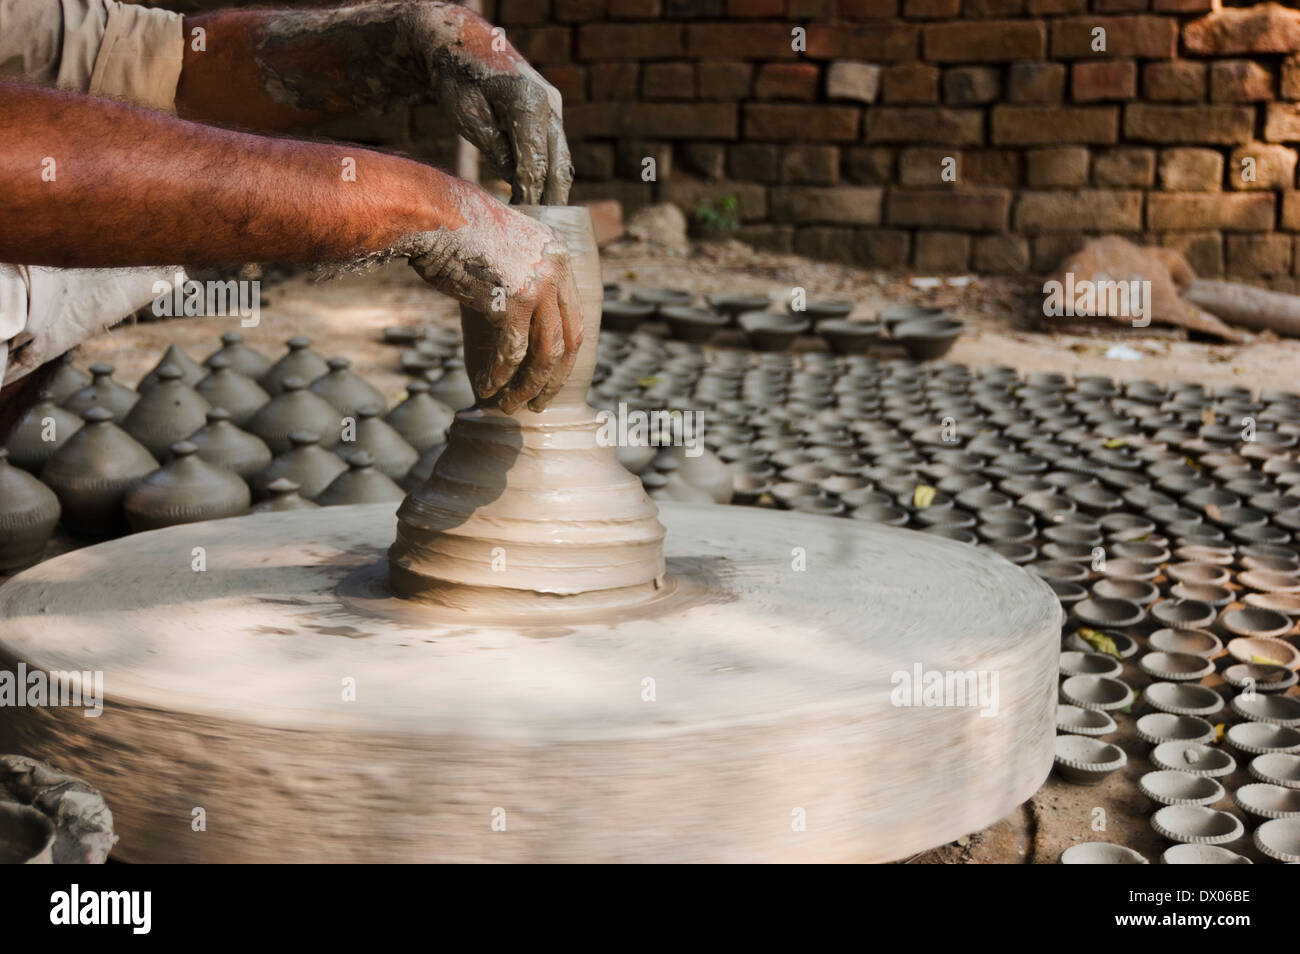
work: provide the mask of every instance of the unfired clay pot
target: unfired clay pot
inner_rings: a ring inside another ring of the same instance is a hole
[[[247,485],[238,475],[208,463],[198,456],[196,446],[186,441],[181,441],[171,445],[171,461],[133,487],[125,496],[124,507],[129,525],[135,532],[238,515],[247,512],[250,502],[250,493]]]
[[[212,407],[200,394],[182,380],[182,372],[173,366],[166,365],[157,370],[157,384],[145,391],[122,423],[122,427],[161,461],[167,458],[171,445],[182,440],[204,425],[207,411]]]
[[[0,448],[0,571],[7,571],[30,565],[39,560],[60,516],[60,506],[57,496],[45,485],[25,471],[11,465],[7,459],[7,450]]]
[[[381,392],[349,369],[351,362],[346,358],[334,357],[327,360],[328,373],[311,382],[309,389],[326,400],[345,416],[356,417],[359,407],[375,405],[381,413],[386,403]]]
[[[446,432],[454,418],[454,410],[430,396],[431,385],[426,381],[416,379],[407,385],[408,397],[389,412],[385,419],[411,446],[421,453],[445,442]]]
[[[59,496],[64,527],[76,535],[94,537],[111,535],[124,529],[122,502],[128,490],[158,467],[157,462],[147,449],[114,423],[110,410],[96,407],[83,414],[85,425],[54,454],[42,469],[41,480]]]
[[[288,450],[291,445],[290,435],[296,432],[309,432],[316,434],[321,447],[333,448],[341,438],[342,414],[326,400],[308,390],[302,378],[290,377],[281,382],[281,393],[257,412],[247,425],[247,429],[265,441],[272,452],[278,454]]]
[[[52,392],[43,390],[40,400],[29,409],[15,426],[6,445],[10,464],[37,475],[44,464],[83,424],[80,417],[54,403]]]
[[[222,407],[215,407],[207,413],[207,424],[186,438],[197,448],[197,455],[209,463],[234,472],[246,481],[250,481],[271,463],[272,455],[269,449],[261,439],[237,427],[231,422],[229,412]]]
[[[448,407],[457,410],[473,407],[477,399],[466,371],[462,365],[442,371],[429,372],[428,378],[431,383],[430,395],[436,400]]]
[[[173,345],[169,347],[158,363],[138,384],[136,390],[141,396],[156,386],[162,378],[160,372],[169,365],[181,372],[180,379],[187,385],[193,388],[206,374],[205,369],[188,356],[185,352]]]
[[[60,359],[60,364],[47,383],[47,388],[50,393],[50,400],[57,405],[62,405],[75,393],[91,383],[91,376],[73,366],[67,354]]]
[[[365,451],[359,451],[348,457],[348,470],[336,477],[316,501],[322,506],[391,502],[400,503],[406,496],[405,492],[389,478],[374,468],[374,459]]]
[[[259,497],[266,497],[270,484],[281,477],[297,483],[302,498],[313,500],[338,476],[347,470],[347,465],[339,456],[319,446],[319,440],[315,432],[295,432],[290,437],[291,448],[275,457],[272,461],[253,481],[253,487]]]
[[[211,357],[208,363],[209,373],[195,385],[195,390],[214,408],[222,408],[229,412],[230,420],[238,427],[243,427],[270,400],[270,396],[252,379],[233,370],[227,357],[219,353]]]
[[[310,339],[299,336],[289,339],[286,343],[288,351],[258,381],[259,385],[273,397],[277,396],[284,390],[283,383],[290,378],[297,378],[307,384],[329,371],[328,365],[321,356],[310,350]]]
[[[372,456],[375,468],[395,481],[401,481],[417,462],[420,454],[394,429],[379,416],[381,405],[362,406],[356,410],[355,441],[341,441],[336,450],[345,458],[357,451],[364,451]]]
[[[670,459],[677,461],[675,472],[684,483],[706,491],[714,502],[725,504],[731,501],[734,490],[734,477],[731,470],[722,459],[702,444],[694,449],[700,452],[697,456],[687,456],[685,446],[674,447],[670,453]]]
[[[97,363],[90,367],[92,378],[91,383],[73,394],[64,404],[65,409],[79,417],[92,407],[99,406],[107,409],[111,412],[116,423],[121,423],[139,399],[139,395],[118,382],[112,377],[114,368],[111,364]]]
[[[422,453],[419,459],[400,483],[403,489],[409,493],[422,485],[429,480],[438,459],[446,447],[445,442],[433,446]]]
[[[308,509],[314,509],[320,507],[317,503],[303,499],[299,493],[298,484],[286,478],[280,478],[271,482],[266,489],[269,495],[267,499],[253,506],[251,512],[256,513],[276,512],[285,510]]]
[[[235,372],[256,381],[266,374],[272,366],[272,362],[262,354],[244,344],[243,335],[237,332],[229,332],[221,335],[222,347],[206,358],[205,365],[211,367],[211,359],[219,355],[227,359],[230,368]]]

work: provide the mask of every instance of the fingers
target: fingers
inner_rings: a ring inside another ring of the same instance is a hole
[[[454,103],[454,113],[458,132],[482,153],[498,174],[508,181],[514,180],[514,158],[510,143],[503,131],[498,127],[492,109],[480,90],[474,87],[453,85],[446,91],[444,101]]]
[[[547,123],[550,113],[545,107],[545,95],[529,86],[530,96],[526,93],[518,96],[508,109],[509,134],[513,149],[515,176],[513,183],[515,200],[524,204],[539,204],[547,181],[549,154]]]
[[[473,382],[474,390],[480,399],[490,398],[498,393],[516,374],[529,350],[532,309],[531,304],[519,303],[499,330],[497,336],[496,352]]]
[[[555,113],[551,117],[548,127],[548,149],[550,161],[542,203],[549,205],[567,205],[574,172],[570,153],[559,113]]]
[[[563,352],[556,363],[549,379],[544,387],[529,403],[530,410],[543,411],[568,379],[583,341],[583,324],[580,299],[572,273],[566,270],[563,280],[557,284],[557,304],[561,321]]]
[[[551,379],[553,371],[564,354],[564,342],[562,324],[555,296],[552,291],[541,299],[532,319],[529,350],[513,380],[502,389],[498,397],[498,406],[507,413],[511,413],[539,395]]]

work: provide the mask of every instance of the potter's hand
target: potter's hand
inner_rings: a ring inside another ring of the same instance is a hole
[[[486,347],[466,350],[467,372],[480,400],[492,399],[507,414],[525,405],[536,412],[543,409],[568,378],[583,338],[580,304],[567,249],[548,227],[477,192],[469,192],[461,202],[468,224],[456,230],[441,229],[412,236],[400,250],[424,279],[481,315],[488,327],[482,331]]]
[[[435,97],[456,125],[458,131],[487,157],[500,175],[512,184],[514,201],[529,204],[566,205],[574,171],[563,129],[561,95],[507,41],[504,32],[463,8],[449,4],[423,3],[410,7],[409,26],[411,45],[423,54]]]

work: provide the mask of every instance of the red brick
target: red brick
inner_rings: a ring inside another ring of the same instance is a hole
[[[529,25],[545,25],[549,20],[548,0],[499,0],[493,22],[504,28]]]
[[[939,187],[951,189],[954,183],[962,180],[961,157],[955,150],[938,147],[908,147],[899,151],[897,161],[899,185],[911,188],[932,188]],[[956,177],[945,180],[943,176],[946,164],[952,166]]]
[[[972,253],[972,268],[979,274],[1018,274],[1026,272],[1029,268],[1029,245],[1024,237],[1008,233],[975,236]]]
[[[795,100],[810,101],[816,99],[821,71],[816,64],[808,62],[792,63],[764,63],[758,69],[754,85],[755,98],[767,100]]]
[[[640,65],[629,62],[597,63],[588,68],[589,83],[588,90],[588,99],[594,102],[636,100],[639,95]],[[565,118],[567,127],[568,114],[566,110]]]
[[[861,184],[872,185],[883,185],[893,182],[894,150],[882,147],[853,147],[848,150],[844,160],[844,177],[850,181]]]
[[[885,69],[882,77],[881,96],[882,102],[895,103],[936,103],[939,98],[939,82],[940,76],[938,68],[926,64],[917,63],[892,66]]]
[[[866,141],[873,142],[934,143],[953,146],[978,145],[983,142],[983,112],[977,109],[960,110],[937,107],[893,107],[877,106],[868,110],[866,117]]]
[[[991,118],[992,142],[1001,145],[1048,145],[1061,143],[1110,144],[1118,141],[1119,109],[1111,106],[1080,107],[1038,106],[1014,106],[1005,104],[993,107]]]
[[[1188,51],[1198,54],[1290,53],[1300,48],[1300,12],[1287,9],[1276,3],[1261,3],[1250,7],[1220,9],[1183,27],[1183,40]]]
[[[1046,31],[1042,23],[1036,21],[1006,20],[1002,21],[968,21],[929,25],[924,28],[923,43],[925,59],[936,62],[999,62],[1043,59],[1046,52]]]
[[[910,262],[912,237],[908,231],[876,228],[858,230],[854,245],[855,259],[858,264],[869,267],[881,269],[892,269],[905,267]]]
[[[727,0],[725,10],[727,16],[735,18],[752,18],[756,19],[777,18],[784,16],[786,12],[785,0]]]
[[[614,149],[611,143],[604,142],[572,142],[571,147],[572,157],[576,177],[583,180],[602,181],[612,178],[614,174]]]
[[[836,0],[837,12],[842,18],[850,20],[865,20],[893,18],[899,13],[899,0]]]
[[[1085,146],[1063,146],[1030,150],[1026,157],[1026,182],[1031,187],[1079,188],[1088,185],[1090,153]]]
[[[1157,237],[1158,244],[1184,256],[1198,277],[1213,278],[1222,276],[1224,272],[1223,237],[1219,231],[1184,231],[1160,233]]]
[[[658,19],[662,14],[662,0],[609,0],[609,14],[612,19]]]
[[[840,151],[837,146],[800,144],[783,147],[781,161],[781,179],[783,183],[801,185],[834,185],[839,181]]]
[[[586,203],[592,223],[593,231],[598,246],[602,247],[622,237],[624,233],[624,226],[622,205],[616,200],[606,199]]]
[[[754,23],[753,22],[692,23],[685,26],[685,45],[687,55],[697,58],[712,58],[722,55],[733,58],[749,60],[793,59],[799,56],[792,48],[792,25],[784,23]]]
[[[1225,60],[1212,63],[1210,67],[1210,100],[1216,102],[1233,102],[1237,103],[1272,100],[1273,96],[1273,76],[1265,67],[1248,60]]]
[[[571,142],[579,142],[587,140],[612,138],[620,133],[619,117],[625,104],[612,102],[578,104],[564,109],[564,123],[566,135]]]
[[[1138,187],[1149,188],[1154,184],[1156,155],[1154,149],[1125,147],[1113,149],[1094,151],[1092,155],[1092,177],[1095,185],[1106,187]]]
[[[1227,180],[1230,188],[1241,190],[1289,190],[1294,186],[1298,152],[1284,146],[1259,142],[1242,144],[1234,149],[1228,161]],[[1248,169],[1252,171],[1253,181],[1242,177]],[[1254,161],[1248,165],[1242,161],[1248,158]]]
[[[999,186],[1013,188],[1019,187],[1024,180],[1023,157],[1019,150],[1004,149],[963,150],[959,163],[959,182],[969,185]]]
[[[586,71],[583,67],[571,65],[554,65],[540,69],[543,75],[561,94],[563,101],[566,105],[583,102],[586,98],[586,86],[587,80]]]
[[[967,231],[1000,231],[1006,229],[1011,201],[1011,192],[1005,189],[973,188],[945,188],[929,190],[890,190],[886,207],[886,220],[890,226],[933,228]]]
[[[583,25],[577,29],[577,44],[578,58],[585,61],[620,60],[643,60],[666,59],[680,56],[684,53],[683,28],[678,23],[604,23]]]
[[[1027,12],[1034,15],[1062,15],[1086,12],[1088,5],[1087,0],[1027,0],[1026,7]]]
[[[1072,69],[1072,95],[1076,102],[1089,102],[1107,100],[1125,100],[1135,98],[1137,91],[1137,66],[1134,60],[1111,60],[1097,62],[1081,61],[1074,63]]]
[[[904,0],[903,12],[906,17],[920,19],[937,19],[952,18],[958,16],[961,11],[961,0]]]
[[[697,19],[716,18],[723,15],[725,7],[725,0],[663,0],[665,17],[671,19]]]
[[[1172,59],[1176,55],[1178,40],[1178,21],[1170,17],[1139,15],[1116,17],[1088,17],[1054,20],[1051,24],[1051,55],[1053,59],[1088,59],[1096,57],[1134,57],[1144,59]],[[1105,30],[1106,50],[1093,51],[1093,31],[1098,28]]]
[[[1014,231],[1029,233],[1061,231],[1139,231],[1142,226],[1143,192],[1137,191],[1105,190],[1090,189],[1073,191],[1022,192],[1017,196]]]
[[[620,135],[672,139],[737,139],[739,130],[738,113],[736,105],[717,103],[630,103],[620,105]]]
[[[1171,193],[1153,192],[1148,195],[1147,224],[1148,229],[1176,231],[1213,229],[1242,232],[1267,231],[1273,229],[1274,213],[1274,197],[1272,193],[1247,192],[1231,193]]]
[[[1129,140],[1162,143],[1180,143],[1235,144],[1251,139],[1254,126],[1254,110],[1249,107],[1218,105],[1196,106],[1158,105],[1135,102],[1125,106],[1124,135]]]
[[[1265,277],[1290,274],[1292,263],[1293,236],[1280,234],[1264,234],[1260,235],[1229,235],[1226,240],[1227,270],[1229,275],[1241,277]]]
[[[553,19],[563,23],[579,23],[590,22],[603,19],[606,14],[606,0],[553,0]]]
[[[708,100],[736,100],[748,98],[750,94],[753,68],[748,62],[723,60],[719,61],[704,60],[698,63],[698,92],[701,99]]]
[[[1103,13],[1121,13],[1144,12],[1148,9],[1149,0],[1093,0],[1093,11]]]
[[[1059,103],[1063,100],[1067,69],[1064,64],[1050,63],[1015,63],[1008,68],[1007,99],[1013,103],[1033,103],[1038,104]]]
[[[1281,228],[1290,231],[1300,231],[1300,192],[1288,190],[1282,193]]]
[[[566,27],[549,27],[523,28],[507,31],[506,38],[525,59],[535,66],[540,66],[571,61],[570,38],[570,29]]]
[[[653,201],[653,184],[639,181],[610,180],[606,182],[575,182],[570,197],[570,204],[581,204],[592,201],[607,199],[614,199],[620,202],[626,216]]]
[[[819,59],[859,59],[884,62],[902,62],[917,59],[921,28],[918,24],[893,22],[886,24],[843,24],[809,25],[807,32],[807,56]]]
[[[1300,104],[1284,103],[1269,103],[1266,108],[1264,139],[1275,142],[1300,142]]]
[[[975,18],[1006,17],[1020,15],[1024,10],[1026,0],[966,0],[963,11],[964,16]]]
[[[1300,55],[1293,55],[1283,60],[1281,75],[1281,97],[1285,99],[1294,100],[1300,99]]]
[[[673,155],[680,160],[681,167],[691,173],[706,179],[716,180],[724,177],[726,166],[726,147],[723,143],[701,142],[684,142],[678,144]]]
[[[730,177],[737,180],[762,182],[775,184],[781,181],[781,155],[780,148],[774,144],[745,142],[727,147],[727,172]]]
[[[1156,12],[1189,13],[1207,12],[1213,9],[1216,0],[1153,0],[1152,9]]]
[[[794,105],[747,103],[744,107],[744,120],[745,138],[758,141],[851,141],[858,138],[859,132],[860,111],[854,107],[825,105]]]
[[[883,190],[875,187],[851,186],[831,187],[777,187],[770,191],[772,219],[777,222],[865,225],[880,225]]]
[[[948,68],[943,71],[942,84],[944,102],[951,106],[960,106],[985,105],[998,99],[1000,90],[999,70],[995,67],[966,66]]]
[[[971,238],[968,234],[953,232],[922,231],[917,233],[914,240],[913,265],[915,269],[924,273],[939,274],[953,274],[962,273],[967,270],[970,256]]]
[[[836,226],[805,226],[797,229],[794,240],[794,250],[797,254],[823,262],[854,263],[856,230],[850,227]]]
[[[1198,102],[1206,99],[1207,81],[1207,69],[1204,63],[1185,60],[1175,60],[1166,62],[1154,62],[1145,64],[1143,68],[1143,94],[1146,99],[1159,102]]]
[[[642,69],[642,98],[649,100],[694,100],[696,93],[695,70],[694,64],[678,62],[648,63]]]
[[[660,183],[658,199],[679,205],[689,216],[701,205],[712,205],[724,197],[734,196],[737,201],[737,213],[741,221],[748,222],[761,221],[769,218],[766,186],[754,183],[727,181],[707,181],[684,176],[676,176]]]
[[[641,179],[646,166],[646,159],[654,160],[655,181],[671,178],[673,171],[673,157],[672,144],[665,141],[649,141],[638,139],[624,138],[619,140],[615,147],[616,157],[615,167],[618,176],[628,179]]]
[[[1174,192],[1197,191],[1221,191],[1224,165],[1222,154],[1216,150],[1192,148],[1174,148],[1161,151],[1158,168],[1160,185],[1163,190]]]

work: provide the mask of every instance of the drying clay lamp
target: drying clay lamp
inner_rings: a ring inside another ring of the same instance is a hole
[[[0,666],[104,671],[105,711],[95,719],[72,707],[0,710],[0,750],[34,754],[86,779],[108,799],[121,840],[116,855],[128,861],[881,861],[899,858],[989,826],[1034,794],[1052,768],[1061,609],[1048,586],[990,551],[929,535],[855,521],[743,507],[653,503],[596,437],[595,416],[583,399],[594,365],[602,283],[584,209],[531,209],[573,249],[587,333],[570,382],[545,412],[461,411],[430,479],[399,507],[383,504],[266,513],[151,531],[68,553],[31,568],[0,587]],[[468,322],[467,358],[474,360],[476,324]],[[207,830],[192,830],[201,807]]]

